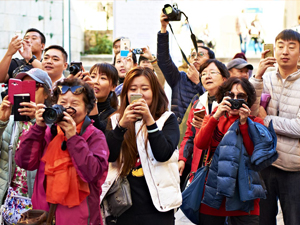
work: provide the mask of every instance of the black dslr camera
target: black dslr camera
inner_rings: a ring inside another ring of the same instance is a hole
[[[133,49],[132,52],[135,54],[143,54],[144,53],[142,49],[143,48],[135,48],[137,49]]]
[[[180,21],[181,19],[181,13],[182,13],[178,8],[177,4],[175,3],[173,6],[173,7],[169,4],[164,5],[163,12],[164,14],[168,16],[167,22],[168,21]]]
[[[75,75],[82,70],[82,62],[71,62],[69,69],[70,74]]]
[[[65,108],[61,105],[56,104],[51,107],[47,107],[42,115],[45,122],[45,123],[50,124],[54,124],[60,122],[64,116],[63,112],[66,111],[66,108]]]
[[[238,109],[242,107],[242,104],[246,104],[246,105],[248,104],[244,101],[246,100],[240,99],[228,99],[228,100],[231,104],[231,109]]]

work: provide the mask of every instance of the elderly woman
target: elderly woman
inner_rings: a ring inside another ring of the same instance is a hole
[[[49,203],[53,204],[57,204],[55,215],[56,224],[100,224],[101,219],[99,210],[101,187],[107,173],[109,152],[105,137],[103,133],[92,125],[88,115],[95,105],[95,99],[94,90],[87,84],[82,81],[75,78],[76,79],[67,79],[57,83],[57,87],[53,92],[53,99],[56,104],[60,105],[64,108],[63,117],[56,125],[49,128],[44,121],[43,114],[45,111],[45,105],[41,104],[37,105],[36,120],[36,124],[32,127],[28,133],[22,136],[20,146],[16,153],[16,162],[19,166],[28,170],[38,169],[36,177],[32,199],[33,208],[49,211]]]

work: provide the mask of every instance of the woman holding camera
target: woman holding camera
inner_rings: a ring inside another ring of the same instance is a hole
[[[9,178],[9,174],[8,167],[9,161],[8,157],[9,153],[9,146],[13,138],[12,149],[12,158],[14,159],[16,149],[19,143],[19,138],[23,133],[28,131],[31,126],[35,123],[35,116],[36,104],[45,104],[49,103],[50,95],[50,91],[52,87],[52,82],[47,73],[39,69],[32,69],[32,70],[19,74],[15,77],[24,81],[34,80],[36,82],[35,97],[35,102],[22,102],[20,105],[24,107],[18,109],[20,115],[29,117],[31,121],[14,121],[14,116],[11,115],[12,109],[12,104],[8,100],[8,96],[5,97],[2,102],[0,108],[0,132],[1,136],[0,144],[1,148],[0,167],[1,184],[0,193],[0,201],[3,202],[9,185],[10,185],[15,192],[20,196],[31,197],[33,189],[33,185],[35,176],[35,172],[31,171],[27,171],[21,168],[12,160],[11,184],[8,184]]]
[[[226,198],[224,198],[219,208],[209,207],[215,204],[217,196],[211,195],[211,183],[215,184],[217,181],[211,179],[215,171],[213,165],[224,163],[219,161],[215,163],[213,156],[219,144],[230,127],[235,121],[239,119],[239,129],[241,133],[244,145],[249,156],[251,156],[254,150],[252,141],[249,137],[247,120],[248,116],[253,121],[263,124],[263,120],[257,117],[250,116],[251,108],[256,98],[256,94],[254,88],[246,78],[230,78],[221,85],[216,95],[216,98],[219,104],[217,108],[214,109],[211,115],[205,116],[200,132],[195,136],[195,145],[201,149],[208,149],[208,163],[213,157],[212,165],[208,175],[203,199],[200,208],[200,224],[210,225],[223,225],[227,216],[230,217],[231,223],[233,225],[249,224],[254,225],[259,223],[259,198],[253,200],[252,205],[248,211],[237,210],[231,211],[227,210]],[[233,182],[238,182],[225,175],[229,185]],[[231,164],[234,165],[234,157],[230,157],[230,151],[228,151],[228,157],[232,160]],[[227,172],[221,172],[219,166],[218,176]],[[243,208],[243,204],[248,204],[249,202],[241,202],[241,208]]]
[[[37,105],[36,118],[36,124],[25,135],[21,137],[21,142],[19,148],[16,153],[16,162],[19,166],[28,170],[38,169],[36,177],[32,199],[33,208],[49,211],[49,203],[57,206],[55,214],[56,224],[99,224],[101,220],[99,206],[99,194],[101,194],[101,185],[105,178],[108,167],[108,158],[109,152],[105,138],[102,132],[97,129],[92,125],[88,115],[95,105],[95,97],[94,90],[86,83],[78,79],[64,79],[66,80],[57,83],[57,87],[53,92],[53,100],[56,104],[61,105],[65,108],[62,120],[57,122],[57,126],[47,127],[44,121],[43,114],[45,110],[45,105],[41,104]]]
[[[174,114],[168,111],[168,100],[156,76],[150,68],[135,67],[126,75],[123,88],[121,95],[121,105],[119,110],[115,114],[111,116],[111,129],[106,135],[110,153],[109,161],[112,162],[106,181],[102,187],[104,196],[118,176],[127,177],[130,185],[132,201],[132,206],[116,219],[116,224],[120,225],[135,224],[163,224],[168,225],[174,224],[174,209],[180,206],[182,200],[179,185],[179,177],[177,161],[179,152],[175,150],[178,143],[179,135],[178,123]],[[137,99],[138,94],[141,98]]]

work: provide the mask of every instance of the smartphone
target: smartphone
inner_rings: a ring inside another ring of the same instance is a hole
[[[271,50],[265,54],[265,58],[270,57],[274,57],[274,53],[273,44],[264,44],[264,51],[267,50]]]
[[[24,108],[24,106],[21,106],[20,103],[23,102],[30,102],[30,94],[26,93],[28,94],[15,94],[14,97],[14,105],[13,109],[14,115],[14,121],[28,121],[31,119],[27,116],[21,115],[20,114],[18,110],[20,108]]]
[[[120,42],[120,56],[123,57],[127,57],[129,53],[129,51],[131,47],[131,43],[129,39],[127,38],[122,38]]]
[[[10,104],[14,104],[14,95],[19,94],[29,94],[30,96],[30,101],[35,102],[35,97],[36,81],[32,80],[24,81],[17,79],[12,78],[10,79],[9,80],[8,89],[8,93],[9,97],[8,100],[12,103]]]
[[[141,98],[142,98],[142,94],[138,93],[134,93],[130,95],[130,103],[132,103],[137,100]]]
[[[201,118],[202,119],[203,119],[206,113],[206,110],[205,109],[201,109],[203,110],[194,111],[194,115],[195,115]]]
[[[22,37],[21,30],[16,30],[15,32],[15,36],[18,36],[18,39],[22,39]]]

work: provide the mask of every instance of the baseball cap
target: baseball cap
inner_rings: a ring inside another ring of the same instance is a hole
[[[37,82],[40,83],[45,84],[51,91],[52,87],[52,81],[49,76],[46,72],[38,68],[34,68],[30,70],[29,71],[20,73],[14,78],[19,79],[20,79],[22,80],[25,76],[29,76]]]
[[[232,60],[227,64],[227,69],[229,70],[233,68],[240,69],[247,67],[248,69],[253,70],[253,66],[245,60],[241,58],[236,58]]]

